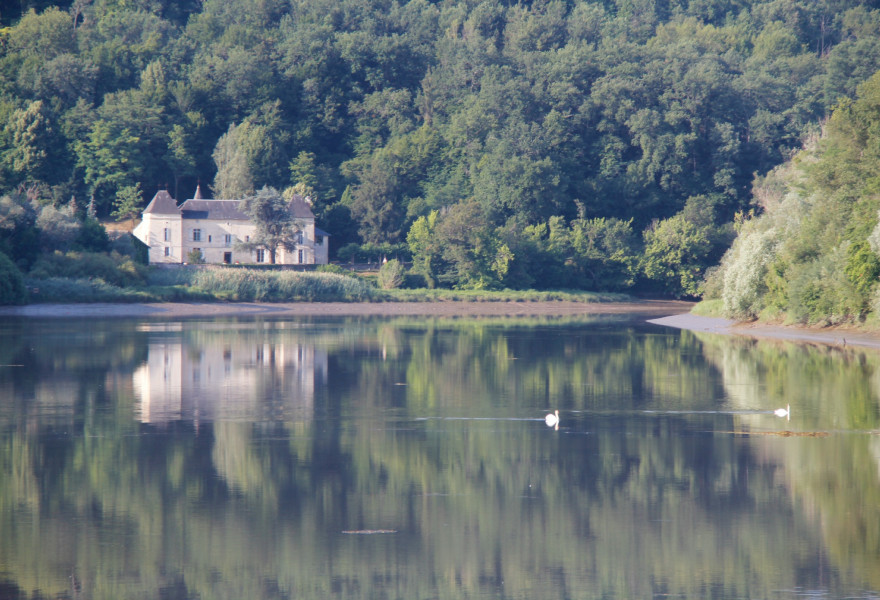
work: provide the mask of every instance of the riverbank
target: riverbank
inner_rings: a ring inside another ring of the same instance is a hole
[[[721,318],[700,316],[687,313],[680,313],[648,321],[660,325],[694,331],[751,337],[757,339],[769,339],[818,344],[841,347],[854,346],[880,349],[880,332],[859,330],[851,327],[828,327],[818,328],[772,325],[751,322],[743,323]]]
[[[36,304],[0,308],[0,318],[16,317],[33,318],[196,318],[232,316],[395,316],[517,316],[613,314],[643,314],[649,318],[688,313],[694,305],[690,302],[653,300],[638,300],[629,302],[524,301],[466,302],[462,301],[406,302],[384,302],[368,303],[358,302],[294,303],[218,302],[196,303],[148,303]]]
[[[466,302],[460,301],[348,303],[343,302],[307,303],[208,302],[204,303],[137,303],[37,304],[0,308],[0,318],[66,319],[147,318],[163,319],[176,318],[322,316],[410,316],[443,317],[468,316],[560,316],[614,314],[640,314],[654,324],[693,331],[845,347],[854,346],[880,349],[880,333],[848,328],[811,328],[742,323],[726,319],[694,315],[690,313],[694,303],[679,301],[653,300],[636,300],[627,302],[523,301]]]

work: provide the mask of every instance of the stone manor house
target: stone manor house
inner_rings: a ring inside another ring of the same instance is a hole
[[[256,225],[239,208],[240,200],[204,199],[199,186],[194,196],[179,206],[167,191],[161,189],[144,210],[141,223],[134,229],[133,235],[149,246],[149,264],[183,264],[188,262],[190,254],[197,249],[207,264],[266,264],[270,262],[269,251],[264,249],[242,250],[236,246],[239,241],[247,242],[256,233]],[[297,194],[290,203],[290,210],[299,229],[296,248],[291,251],[279,248],[276,254],[276,264],[287,265],[328,264],[328,234],[315,227],[315,217],[306,200]]]

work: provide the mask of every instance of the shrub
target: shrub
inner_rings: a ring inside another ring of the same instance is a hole
[[[855,244],[851,244],[848,249],[847,254],[847,263],[845,271],[850,280],[859,292],[865,296],[870,293],[870,289],[874,284],[880,274],[880,257],[870,248],[868,241]]]
[[[130,234],[126,234],[112,238],[109,246],[111,251],[124,256],[130,257],[139,264],[145,265],[149,265],[149,247],[140,240]]]
[[[319,265],[315,268],[315,272],[324,273],[333,273],[341,275],[353,276],[353,272],[349,270],[336,264],[325,264],[323,265]]]
[[[722,286],[723,311],[728,317],[750,319],[756,317],[763,307],[762,299],[767,289],[765,279],[769,264],[775,259],[777,243],[777,231],[773,228],[762,230],[753,227],[740,234],[722,262]]]
[[[40,241],[42,248],[50,250],[68,250],[80,234],[81,225],[69,207],[58,209],[51,205],[41,207],[36,220],[37,227],[40,231]]]
[[[81,222],[79,230],[73,243],[73,249],[81,251],[103,252],[109,250],[110,242],[106,230],[97,219],[87,218]]]
[[[115,286],[129,286],[142,284],[145,280],[146,268],[136,263],[132,258],[123,256],[115,252],[110,254],[86,252],[70,252],[64,253],[58,251],[41,256],[30,271],[29,276],[36,279],[46,279],[55,277],[75,279],[99,279]]]
[[[834,324],[862,316],[864,302],[845,272],[848,248],[842,246],[835,251],[821,256],[814,260],[791,265],[786,275],[789,285],[789,305],[787,309],[787,315],[790,320],[800,323]]]
[[[192,249],[187,255],[187,263],[197,265],[206,263],[202,253],[199,249]]]
[[[373,299],[375,292],[370,285],[356,278],[332,273],[306,273],[290,271],[268,271],[256,269],[231,269],[219,267],[212,267],[197,270],[192,276],[192,285],[200,291],[212,294],[218,297],[234,301],[252,301],[273,302],[296,301],[367,301]]]
[[[659,222],[656,227],[644,231],[645,250],[642,259],[642,269],[647,278],[676,297],[693,296],[698,295],[705,268],[704,261],[712,246],[709,236],[710,227],[701,227],[688,220],[683,214],[679,214]]]
[[[22,274],[9,257],[0,251],[0,304],[5,305],[20,304],[25,302],[27,294]]]
[[[401,262],[396,259],[393,259],[383,264],[378,273],[378,283],[380,288],[385,289],[395,289],[401,287],[404,280],[404,275],[405,269]]]
[[[429,289],[433,288],[433,281],[428,279],[424,274],[411,269],[405,274],[402,287],[408,289]]]

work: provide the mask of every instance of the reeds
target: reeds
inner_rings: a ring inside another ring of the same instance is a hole
[[[121,303],[150,302],[157,300],[151,293],[141,290],[119,287],[99,279],[50,277],[43,279],[25,279],[28,290],[28,301],[32,303],[82,303],[105,302]]]
[[[358,279],[334,273],[324,273],[262,270],[258,269],[233,269],[217,267],[210,267],[191,270],[190,285],[194,290],[228,301],[287,302],[303,301],[320,302],[334,301],[347,302],[371,301],[375,298],[375,288]]]

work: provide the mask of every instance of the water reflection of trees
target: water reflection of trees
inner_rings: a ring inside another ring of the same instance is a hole
[[[159,428],[134,422],[134,391],[122,385],[103,393],[100,385],[139,364],[114,362],[82,389],[100,400],[76,404],[70,421],[76,434],[61,434],[53,420],[23,428],[8,420],[0,442],[0,578],[11,577],[20,589],[50,597],[71,596],[74,583],[89,597],[413,597],[645,597],[652,595],[767,597],[783,583],[833,586],[866,577],[877,556],[872,518],[877,474],[870,436],[843,435],[830,438],[748,438],[718,432],[742,427],[731,415],[708,415],[736,390],[788,390],[800,367],[820,380],[825,369],[844,387],[822,386],[821,393],[836,393],[845,406],[827,409],[817,397],[816,408],[846,419],[872,411],[852,400],[864,386],[852,380],[873,372],[873,358],[843,360],[733,346],[682,334],[632,328],[622,335],[600,325],[540,323],[536,328],[484,322],[383,323],[358,321],[291,335],[327,350],[328,385],[315,389],[314,416],[260,421],[170,422]],[[499,413],[538,417],[550,406],[564,410],[568,432],[549,432],[540,422],[449,420],[444,417],[485,417]],[[814,561],[821,535],[837,565],[852,565],[852,572],[819,567]],[[131,335],[129,356],[141,356],[151,337]],[[351,536],[340,532],[359,529],[395,529],[391,536]],[[215,346],[224,336],[215,330],[197,343]],[[2,379],[5,391],[18,395],[18,382]],[[73,378],[79,368],[61,367],[57,373]],[[633,419],[645,408],[662,412]]]
[[[737,406],[747,408],[791,404],[795,415],[787,427],[799,432],[828,434],[820,437],[810,435],[786,438],[756,436],[752,443],[754,453],[780,466],[780,473],[805,517],[821,527],[824,543],[835,566],[843,572],[867,578],[874,589],[880,587],[880,573],[875,569],[880,560],[880,449],[876,433],[880,425],[880,356],[875,351],[744,339],[728,339],[704,334],[703,340],[707,358],[719,367],[730,398]],[[773,427],[769,417],[752,417],[744,423],[748,429],[761,432]]]

